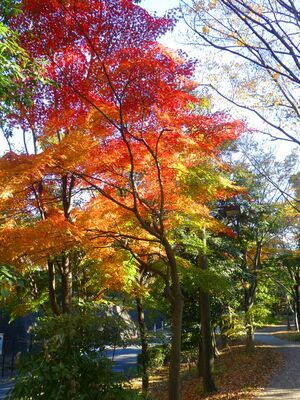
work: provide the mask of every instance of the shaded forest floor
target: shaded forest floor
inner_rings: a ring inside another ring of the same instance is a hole
[[[274,348],[264,345],[257,345],[255,353],[247,353],[243,345],[235,345],[221,352],[215,362],[216,382],[219,390],[216,394],[209,396],[204,395],[202,389],[202,379],[196,376],[195,370],[188,371],[187,366],[182,366],[182,400],[197,400],[206,398],[210,400],[252,400],[256,398],[263,387],[265,387],[273,374],[282,362],[282,357]],[[150,390],[151,396],[151,400],[167,400],[167,375],[168,373],[167,366],[156,371],[151,377]],[[141,383],[138,381],[134,381],[134,387],[138,387]]]

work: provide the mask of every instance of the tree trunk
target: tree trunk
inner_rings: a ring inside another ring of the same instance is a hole
[[[210,303],[210,299],[208,293],[201,291],[200,294],[200,311],[201,315],[202,337],[202,346],[201,351],[203,380],[204,392],[207,393],[212,393],[216,391],[216,387],[214,377],[214,354],[212,342],[211,322]]]
[[[55,277],[54,264],[52,261],[48,260],[47,264],[48,268],[48,282],[49,300],[51,309],[55,316],[60,314],[56,299],[55,286]]]
[[[180,372],[181,350],[181,342],[182,320],[184,301],[181,291],[180,287],[176,288],[173,287],[172,293],[176,290],[174,297],[174,303],[172,309],[172,326],[171,349],[170,361],[169,374],[169,386],[168,390],[169,396],[169,400],[181,400],[181,389]]]
[[[296,329],[299,333],[300,329],[300,283],[298,278],[295,287],[295,307],[296,325]]]
[[[248,323],[246,319],[246,351],[249,352],[254,352],[255,350],[254,333],[254,331],[252,321]]]
[[[68,255],[63,254],[61,260],[61,271],[62,293],[62,309],[63,313],[70,313],[72,305],[72,272],[70,259],[69,255]]]
[[[253,302],[249,299],[249,295],[245,294],[245,315],[246,335],[246,351],[249,352],[253,352],[255,351],[254,332],[253,323],[251,313],[251,309]],[[249,291],[246,288],[245,291]]]
[[[166,238],[162,238],[162,243],[165,249],[169,263],[169,268],[171,281],[171,285],[168,284],[166,288],[171,305],[172,314],[171,315],[172,322],[171,337],[171,348],[169,372],[168,391],[168,396],[169,400],[180,400],[181,398],[180,364],[181,360],[181,345],[182,323],[184,300],[178,273],[178,269],[174,252],[171,245]]]
[[[141,300],[138,294],[137,293],[136,298],[137,312],[140,337],[142,350],[141,354],[142,360],[142,390],[145,397],[147,397],[149,384],[148,358],[148,351],[147,330],[144,315],[144,308]]]
[[[251,281],[246,282],[244,288],[244,309],[245,315],[246,337],[246,351],[251,352],[255,351],[254,332],[253,322],[251,314],[251,309],[254,303],[256,293],[257,285],[257,279],[256,272],[259,267],[260,269],[260,258],[261,246],[258,241],[254,265],[254,271],[251,275]],[[247,253],[244,249],[243,254],[243,263],[242,265],[243,269],[249,273],[249,270],[247,264]]]
[[[199,333],[198,350],[197,368],[198,375],[199,377],[203,377],[202,352],[202,333],[201,335],[202,328],[201,323],[200,321]],[[200,308],[200,303],[199,305],[199,310]],[[200,314],[200,318],[201,320],[201,316]]]
[[[221,316],[220,326],[220,330],[221,348],[223,349],[228,347],[228,339],[225,333],[226,331],[226,326]],[[230,313],[230,310],[229,311]]]
[[[202,368],[203,384],[205,393],[214,393],[217,389],[215,384],[214,375],[214,352],[212,340],[211,317],[210,297],[208,293],[200,290],[200,294],[199,298],[200,302],[200,315],[202,340],[201,341],[202,344],[200,357],[201,357],[200,364]],[[198,267],[203,270],[208,270],[208,264],[206,254],[198,256]],[[206,233],[204,228],[203,230],[203,246],[205,251],[206,247]]]
[[[296,331],[300,332],[299,331],[299,324],[298,317],[295,309],[294,314],[294,319],[295,327]]]
[[[215,358],[220,355],[220,353],[218,349],[217,343],[216,334],[214,329],[212,329],[212,338],[213,354],[214,358]]]
[[[287,326],[287,330],[290,331],[291,329],[290,314],[290,308],[287,300],[286,305],[286,314]]]

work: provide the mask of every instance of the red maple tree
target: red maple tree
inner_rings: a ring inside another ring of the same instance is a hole
[[[33,257],[37,249],[47,261],[49,276],[49,292],[53,311],[58,313],[53,280],[55,265],[60,270],[65,294],[62,310],[68,312],[71,306],[72,282],[71,248],[79,244],[94,249],[88,237],[91,232],[106,243],[97,249],[101,258],[101,248],[108,252],[115,240],[150,268],[147,256],[155,251],[164,263],[164,269],[156,272],[163,277],[172,310],[172,346],[170,367],[169,400],[180,400],[180,349],[183,300],[172,228],[179,217],[201,219],[207,224],[215,224],[205,203],[213,198],[223,196],[234,189],[220,180],[211,185],[205,179],[195,184],[192,192],[187,192],[189,171],[200,171],[206,165],[221,165],[217,157],[220,145],[226,140],[236,138],[244,125],[221,114],[206,116],[198,112],[198,99],[193,92],[197,85],[193,80],[194,63],[183,54],[173,52],[159,44],[157,39],[174,25],[172,19],[153,17],[129,0],[74,0],[70,1],[48,0],[24,0],[23,11],[13,23],[22,35],[22,45],[32,57],[45,61],[44,74],[47,81],[34,88],[31,107],[21,106],[10,118],[10,123],[22,127],[25,138],[32,137],[35,154],[8,154],[2,160],[2,175],[6,180],[2,196],[1,208],[22,234],[24,215],[30,216],[31,231],[35,233],[53,226],[55,230],[43,242],[27,239],[28,246],[19,245],[27,255]],[[10,226],[1,231],[3,239],[8,244]],[[92,196],[78,196],[83,189]],[[16,256],[20,261],[20,251]]]

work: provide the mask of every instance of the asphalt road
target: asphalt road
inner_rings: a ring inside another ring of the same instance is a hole
[[[106,356],[114,362],[113,371],[123,373],[127,376],[133,375],[136,370],[137,366],[137,357],[141,350],[139,346],[131,346],[124,348],[116,348],[115,351],[112,349],[106,349]]]
[[[12,387],[11,381],[9,380],[0,380],[0,400],[4,400],[7,395],[9,391]]]

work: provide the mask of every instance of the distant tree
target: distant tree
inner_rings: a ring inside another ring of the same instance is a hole
[[[299,27],[300,9],[298,1],[290,0],[199,0],[181,0],[183,17],[190,30],[190,43],[197,47],[202,46],[213,53],[209,55],[210,73],[202,72],[207,76],[206,83],[231,104],[252,112],[262,123],[261,131],[267,134],[274,140],[280,139],[300,145],[299,128],[300,121],[299,97],[300,75]],[[227,57],[220,57],[220,51],[227,53]]]
[[[297,249],[293,251],[283,247],[278,249],[278,254],[273,256],[269,263],[267,263],[265,271],[264,271],[266,279],[270,281],[278,287],[284,294],[282,303],[285,305],[287,316],[287,326],[290,327],[289,313],[292,311],[296,330],[300,331],[300,274],[299,257]]]
[[[12,150],[10,138],[13,136],[13,131],[10,125],[7,124],[7,114],[12,112],[18,104],[27,104],[30,102],[31,90],[32,84],[39,79],[37,67],[39,60],[33,60],[23,48],[20,44],[20,39],[18,34],[9,25],[12,19],[21,12],[21,1],[15,0],[3,0],[0,5],[0,130],[7,142],[9,149]],[[31,84],[27,86],[26,90],[20,91],[20,89],[30,78]]]
[[[236,235],[233,245],[240,251],[238,268],[242,293],[241,298],[242,309],[245,315],[245,323],[247,335],[247,349],[254,350],[254,312],[257,303],[256,297],[260,274],[263,269],[264,262],[276,252],[276,248],[280,237],[286,235],[296,221],[286,217],[286,213],[290,206],[282,194],[281,189],[292,195],[288,173],[297,165],[297,158],[292,155],[287,157],[284,162],[275,162],[272,153],[263,152],[254,144],[248,142],[242,157],[236,162],[233,169],[234,179],[238,184],[246,189],[245,193],[237,196],[228,202],[220,203],[220,211],[223,216]],[[231,208],[236,210],[235,216],[230,214]],[[278,186],[273,186],[276,181]]]
[[[300,331],[300,260],[299,256],[300,242],[300,224],[299,218],[300,214],[299,209],[299,172],[290,177],[289,182],[291,185],[294,192],[294,201],[296,208],[292,202],[288,202],[288,207],[285,214],[285,224],[288,224],[289,226],[287,231],[278,236],[276,245],[274,255],[270,261],[266,275],[276,283],[279,288],[283,289],[287,302],[287,306],[291,306],[294,315],[295,325],[297,330]],[[289,310],[287,308],[287,318],[289,314]]]

